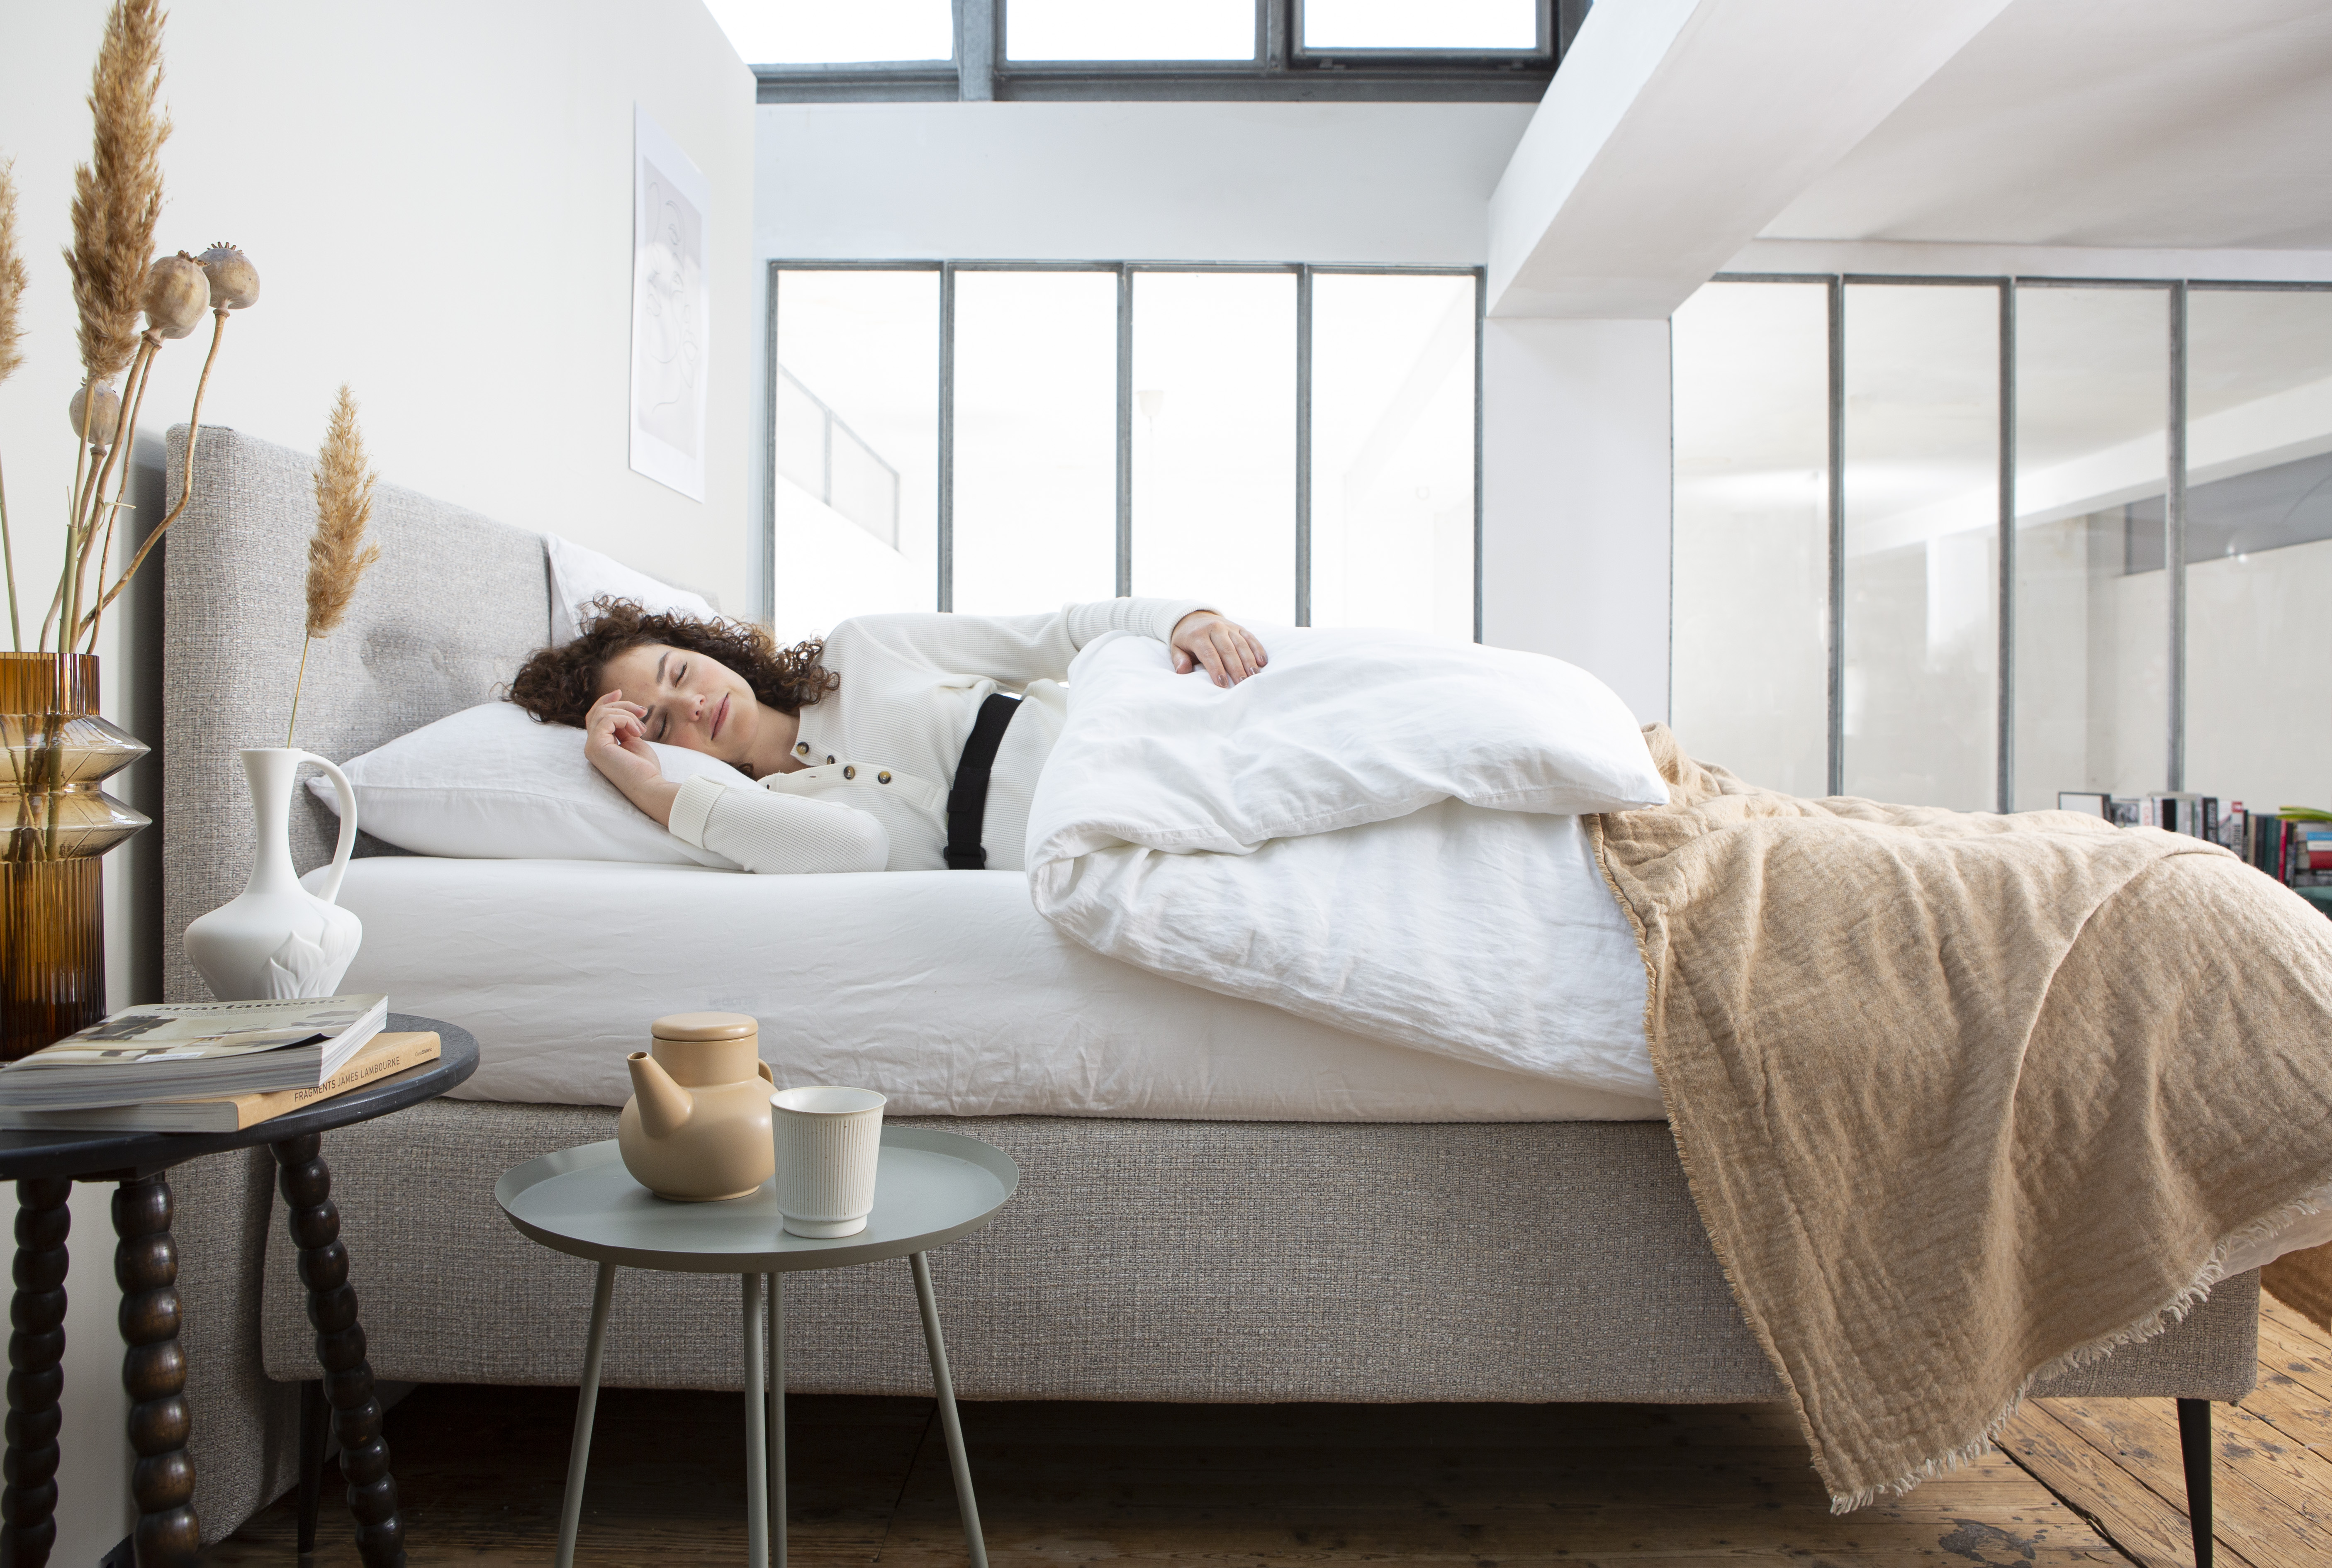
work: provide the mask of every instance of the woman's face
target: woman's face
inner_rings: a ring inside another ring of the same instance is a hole
[[[599,695],[619,691],[623,699],[648,710],[642,722],[648,741],[685,747],[738,764],[749,756],[762,716],[755,693],[741,676],[707,655],[657,643],[633,646],[607,661],[600,676]]]

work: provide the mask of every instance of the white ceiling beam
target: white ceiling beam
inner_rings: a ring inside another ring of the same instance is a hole
[[[1597,6],[1587,17],[1491,198],[1488,277],[1491,312],[1500,316],[1611,319],[1663,319],[1991,22],[2011,0],[1921,0],[1916,4],[1873,4],[1871,0],[1632,0]]]

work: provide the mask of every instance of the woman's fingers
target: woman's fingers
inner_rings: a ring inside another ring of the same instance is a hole
[[[1207,642],[1214,656],[1207,663],[1219,685],[1229,686],[1249,678],[1261,667],[1260,647],[1243,629],[1225,620],[1208,628]]]
[[[1195,612],[1179,627],[1171,646],[1171,666],[1178,674],[1203,667],[1216,685],[1228,688],[1254,675],[1269,662],[1261,643],[1244,628],[1212,612]]]

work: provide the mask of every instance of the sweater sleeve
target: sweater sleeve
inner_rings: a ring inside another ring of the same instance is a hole
[[[758,874],[882,871],[889,858],[889,837],[882,823],[871,814],[840,804],[729,785],[702,775],[683,782],[671,809],[670,830],[688,844],[721,854]]]
[[[926,613],[862,617],[855,626],[897,657],[925,667],[1020,684],[1037,680],[1066,680],[1069,664],[1083,647],[1109,631],[1124,631],[1165,642],[1184,616],[1209,607],[1203,601],[1124,598],[1068,606],[1052,614],[1010,617]]]

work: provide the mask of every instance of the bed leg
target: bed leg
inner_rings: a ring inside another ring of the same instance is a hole
[[[2207,1400],[2180,1399],[2176,1402],[2186,1494],[2195,1568],[2213,1568],[2214,1538],[2211,1464],[2212,1457],[2211,1407]]]

